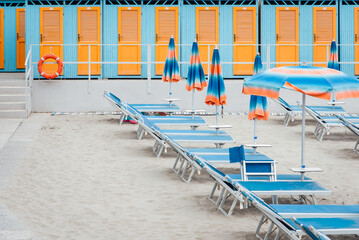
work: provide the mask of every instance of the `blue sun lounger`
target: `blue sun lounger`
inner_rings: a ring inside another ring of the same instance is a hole
[[[301,238],[301,236],[308,233],[305,229],[303,232],[303,226],[313,226],[312,233],[314,228],[318,231],[313,235],[308,234],[312,239],[330,239],[324,234],[333,235],[338,235],[359,234],[359,224],[358,205],[284,205],[269,205],[256,195],[238,184],[236,186],[243,196],[245,198],[251,202],[251,204],[261,211],[263,215],[255,231],[256,236],[261,239],[268,239],[272,234],[276,234],[275,239],[279,239],[281,236],[285,235],[291,239],[297,240]],[[269,223],[265,236],[260,236],[260,231],[266,222]],[[319,236],[325,237],[323,238],[319,238]]]
[[[127,104],[126,102],[127,105],[132,107],[139,111],[139,112],[148,113],[160,112],[169,113],[179,112],[181,110],[180,109],[177,105],[173,104],[170,107],[169,104]],[[122,100],[112,93],[105,91],[104,92],[104,97],[108,100],[121,111],[120,124],[122,124],[124,119],[128,116],[129,116],[127,112],[122,108]]]
[[[306,111],[317,123],[316,127],[314,131],[314,134],[319,141],[323,141],[322,140],[325,134],[329,135],[331,128],[336,127],[342,127],[344,126],[341,120],[339,120],[337,116],[323,116],[314,108],[310,106],[306,106]],[[352,122],[355,124],[359,124],[359,117],[342,117],[342,118]]]
[[[351,132],[355,134],[358,138],[357,142],[356,142],[353,150],[359,154],[359,148],[358,150],[359,144],[359,124],[357,124],[351,121],[346,118],[339,116],[337,116],[340,121],[341,121],[344,126],[348,128]]]
[[[330,240],[330,238],[324,234],[315,229],[312,225],[307,226],[302,223],[299,222],[296,218],[292,217],[291,219],[293,223],[295,223],[310,239],[315,240]]]
[[[302,109],[301,106],[295,105],[290,105],[283,99],[279,97],[279,100],[273,99],[280,107],[285,113],[284,123],[286,127],[288,125],[290,121],[290,120],[294,121],[294,119],[297,115],[302,113]],[[336,114],[346,114],[346,111],[340,106],[333,106],[335,107],[329,106],[309,106],[320,114],[331,114],[335,115]]]

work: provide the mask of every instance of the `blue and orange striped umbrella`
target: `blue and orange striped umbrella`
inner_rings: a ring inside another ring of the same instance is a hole
[[[222,70],[220,62],[220,57],[218,48],[216,47],[213,51],[212,60],[210,68],[209,83],[208,82],[207,95],[205,101],[206,105],[215,105],[216,107],[216,125],[218,125],[218,106],[222,106],[226,104],[227,96],[225,92],[225,86],[222,74]]]
[[[303,65],[301,66],[293,66],[274,68],[245,79],[242,92],[245,94],[256,95],[278,99],[280,89],[285,88],[297,91],[302,93],[302,135],[301,158],[301,168],[305,169],[304,158],[305,136],[305,105],[306,95],[328,100],[333,96],[336,100],[351,98],[359,98],[359,80],[353,77],[348,76],[342,72],[332,69]],[[302,179],[304,179],[304,170],[302,173]]]
[[[255,95],[251,95],[248,116],[249,120],[254,120],[254,144],[258,143],[257,142],[257,138],[256,131],[257,120],[268,120],[269,116],[269,111],[267,105],[267,98],[265,97]],[[254,75],[262,71],[263,66],[262,65],[261,57],[258,52],[255,58],[254,64],[253,75]]]
[[[339,70],[338,56],[337,47],[335,40],[333,39],[331,43],[329,58],[328,62],[327,67],[332,69]]]
[[[190,66],[189,66],[187,79],[186,88],[187,91],[192,91],[192,110],[194,113],[194,98],[195,90],[200,91],[201,91],[207,86],[207,82],[206,82],[204,73],[200,58],[198,46],[197,42],[195,39],[192,46],[192,50],[190,60]]]
[[[266,97],[251,95],[250,102],[248,118],[251,120],[255,119],[262,120],[268,120],[269,116],[269,111],[267,107],[267,101]],[[262,64],[261,57],[258,53],[255,58],[254,65],[253,73],[254,75],[262,71]]]
[[[165,63],[162,79],[164,82],[168,82],[170,83],[169,90],[169,97],[171,100],[172,94],[172,82],[178,82],[180,79],[179,67],[176,55],[175,44],[173,36],[171,36],[169,43],[167,54],[167,57]]]

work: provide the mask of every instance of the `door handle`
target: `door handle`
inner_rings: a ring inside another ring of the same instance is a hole
[[[154,37],[156,37],[155,41],[158,42],[158,34],[156,34],[156,36]]]
[[[43,34],[40,34],[40,42],[43,42]]]
[[[313,39],[315,43],[317,41],[317,37],[316,34],[313,34]]]
[[[80,37],[81,37],[79,33],[78,35],[78,42],[80,42]]]
[[[199,37],[198,33],[197,35],[196,33],[196,39],[198,42]]]
[[[280,41],[279,40],[279,34],[276,34],[276,42]]]
[[[359,41],[358,40],[358,36],[359,35],[355,34],[355,42]]]
[[[234,34],[233,37],[233,42],[236,42],[236,34]]]
[[[16,39],[19,40],[19,33],[16,34]]]
[[[121,40],[121,34],[118,34],[118,42],[122,41]]]

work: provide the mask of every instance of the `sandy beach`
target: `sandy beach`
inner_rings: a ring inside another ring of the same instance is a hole
[[[8,209],[31,233],[34,239],[180,239],[255,239],[254,232],[261,215],[253,208],[242,210],[236,209],[233,216],[227,217],[220,213],[207,198],[213,185],[211,180],[207,174],[196,175],[190,184],[184,183],[171,169],[176,155],[171,151],[159,159],[154,156],[152,149],[154,142],[150,135],[141,140],[137,140],[135,132],[137,125],[126,124],[119,126],[119,116],[82,115],[76,116],[52,116],[48,114],[32,114],[18,129],[10,141],[26,141],[26,148],[16,150],[24,151],[14,172],[1,192],[0,204]],[[321,143],[315,139],[313,132],[315,125],[312,120],[308,120],[306,131],[306,166],[323,168],[324,172],[307,175],[333,191],[332,196],[317,199],[323,204],[359,204],[359,187],[357,177],[359,169],[359,157],[352,149],[356,140],[355,136],[344,128],[334,129]],[[301,127],[299,118],[288,127],[283,126],[283,117],[279,116],[258,124],[259,143],[271,144],[272,148],[266,148],[259,150],[278,161],[278,173],[291,173],[289,167],[298,167],[300,163],[300,141]],[[233,125],[228,131],[237,141],[233,146],[252,142],[253,130],[253,123],[244,116],[224,116],[220,123]],[[236,165],[222,166],[239,172]],[[354,239],[354,236],[345,237],[337,236],[332,239]],[[214,123],[214,116],[206,117],[208,123]],[[281,202],[291,201],[288,197]],[[198,145],[184,145],[194,147]]]

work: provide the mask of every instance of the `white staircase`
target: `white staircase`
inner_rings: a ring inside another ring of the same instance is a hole
[[[24,74],[12,73],[1,73],[0,76],[0,118],[26,118],[27,116],[26,109],[25,82],[24,78]]]

